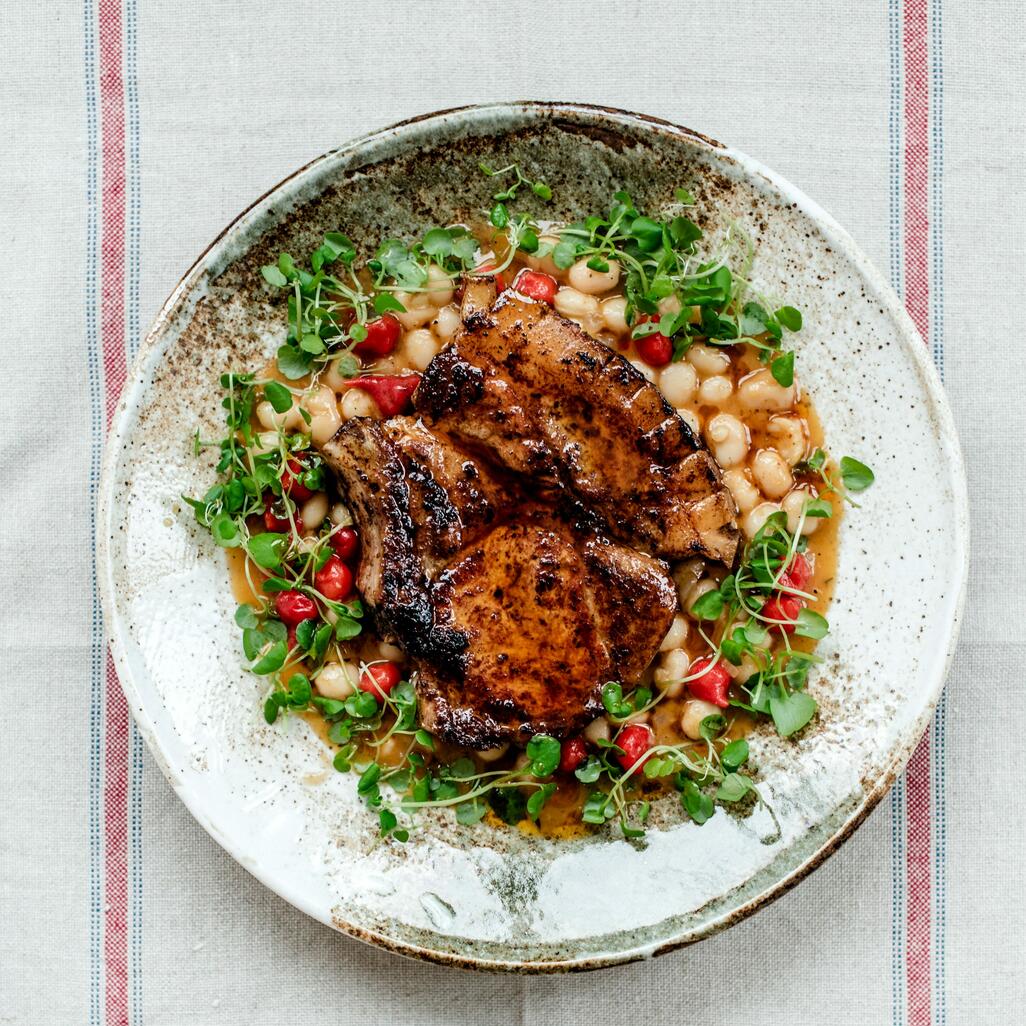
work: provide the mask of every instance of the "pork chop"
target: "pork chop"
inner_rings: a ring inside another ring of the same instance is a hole
[[[509,292],[488,305],[488,282],[473,280],[465,286],[464,323],[453,342],[431,361],[413,398],[415,407],[429,425],[517,474],[538,482],[566,487],[602,518],[611,535],[670,560],[699,555],[733,565],[740,550],[737,511],[713,458],[659,391],[628,361],[544,304],[526,301]]]
[[[364,544],[356,581],[383,635],[401,645],[416,666],[422,725],[450,742],[481,749],[542,732],[565,738],[601,712],[601,686],[610,679],[636,684],[668,629],[678,600],[663,562],[610,541],[591,529],[586,515],[561,503],[525,499],[514,483],[443,436],[406,417],[380,421],[359,418],[348,421],[321,450],[346,494]]]

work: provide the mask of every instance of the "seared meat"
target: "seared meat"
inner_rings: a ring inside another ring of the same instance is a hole
[[[423,725],[449,741],[481,749],[541,731],[566,737],[601,711],[600,690],[607,679],[635,683],[659,646],[676,609],[676,594],[664,563],[606,540],[588,528],[586,515],[518,497],[509,482],[442,436],[407,418],[384,420],[350,419],[321,450],[338,475],[361,533],[363,548],[357,583],[384,634],[400,643],[417,666]]]
[[[568,488],[587,506],[601,516],[612,535],[671,560],[699,554],[733,566],[740,546],[736,507],[710,454],[658,391],[628,361],[544,304],[527,302],[507,293],[488,308],[484,283],[474,279],[465,287],[464,326],[454,341],[430,363],[414,396],[415,407],[430,425],[517,474]]]

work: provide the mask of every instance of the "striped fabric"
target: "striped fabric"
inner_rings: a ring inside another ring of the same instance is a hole
[[[386,1024],[591,1022],[817,1024],[1004,1024],[1022,1020],[1026,818],[1016,810],[1017,725],[1024,721],[1020,570],[1026,559],[1006,509],[1024,482],[1022,460],[1008,469],[1009,438],[1023,438],[1021,333],[1016,316],[1024,243],[1015,223],[1025,174],[1011,151],[1022,71],[1020,13],[1009,1],[966,6],[935,0],[720,5],[526,0],[499,8],[458,0],[445,5],[187,0],[61,0],[8,10],[1,107],[9,144],[0,148],[4,238],[9,244],[0,353],[10,405],[2,452],[10,502],[0,532],[10,596],[0,615],[9,650],[7,738],[0,750],[0,1023],[98,1025],[320,1022]],[[142,331],[191,259],[237,211],[290,170],[351,135],[427,110],[521,95],[587,100],[648,111],[727,140],[779,170],[831,210],[890,275],[948,383],[968,452],[980,535],[965,641],[947,692],[902,781],[851,842],[798,889],[735,930],[652,963],[572,978],[519,980],[462,974],[396,959],[330,933],[262,889],[195,825],[164,782],[134,730],[107,650],[89,545],[102,442]]]

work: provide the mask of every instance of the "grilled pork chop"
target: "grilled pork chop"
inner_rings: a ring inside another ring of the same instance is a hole
[[[399,417],[379,422],[367,419],[350,419],[321,450],[346,493],[364,543],[357,583],[383,634],[399,642],[416,665],[423,725],[448,741],[479,749],[542,732],[562,737],[577,731],[601,711],[600,688],[607,679],[636,683],[667,631],[678,601],[673,585],[662,562],[611,542],[590,528],[586,514],[521,497],[502,475],[412,419]]]
[[[625,359],[544,304],[525,301],[508,292],[494,303],[494,284],[474,278],[465,286],[463,330],[429,365],[414,396],[414,406],[430,425],[517,474],[567,487],[588,507],[600,515],[613,536],[671,560],[700,554],[733,566],[740,548],[736,507],[710,454],[654,386]]]

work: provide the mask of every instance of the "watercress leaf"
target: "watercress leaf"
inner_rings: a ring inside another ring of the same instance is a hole
[[[602,689],[602,701],[607,712],[612,716],[620,718],[630,715],[633,710],[630,704],[623,699],[622,686],[619,682],[612,681],[606,683]]]
[[[238,626],[244,628],[256,628],[258,625],[258,620],[256,612],[252,606],[248,604],[242,604],[238,606],[235,615],[235,621]]]
[[[723,596],[719,590],[714,590],[705,593],[692,604],[689,611],[691,615],[700,620],[711,621],[717,620],[722,614],[724,606]]]
[[[264,569],[276,569],[281,563],[282,555],[286,545],[287,539],[284,534],[273,532],[266,532],[251,537],[246,547],[249,557],[259,566]]]
[[[842,480],[846,489],[852,492],[860,492],[871,486],[875,479],[874,473],[868,466],[849,456],[845,456],[840,459],[840,469]]]
[[[282,707],[281,702],[282,694],[279,692],[274,692],[265,700],[263,710],[265,721],[269,724],[273,724],[277,719]]]
[[[465,825],[472,825],[480,821],[484,816],[488,809],[487,804],[479,798],[476,798],[463,802],[456,806],[456,818],[459,823]]]
[[[394,813],[388,809],[381,809],[379,812],[379,832],[381,837],[387,837],[397,825],[397,819]]]
[[[296,627],[295,634],[298,645],[304,650],[309,650],[312,646],[317,622],[313,619],[308,619],[299,623]]]
[[[298,707],[306,706],[309,702],[312,695],[310,681],[304,674],[298,673],[291,676],[288,682],[289,704]]]
[[[417,744],[429,750],[433,751],[435,747],[435,741],[433,736],[427,731],[421,728],[416,731],[414,736]]]
[[[687,218],[679,216],[672,219],[669,226],[670,235],[676,248],[686,250],[693,247],[693,243],[702,237],[702,231],[694,222]]]
[[[675,189],[674,194],[678,201],[685,205],[695,205],[695,200],[691,192],[683,188],[679,187]]]
[[[544,201],[549,202],[552,198],[552,190],[547,184],[540,180],[532,183],[531,188],[533,193]]]
[[[749,759],[749,743],[744,739],[737,739],[726,745],[720,754],[720,760],[724,768],[734,772]]]
[[[305,376],[310,372],[312,364],[310,355],[291,345],[282,345],[277,352],[277,366],[282,375],[289,380],[296,380]]]
[[[326,347],[324,341],[318,334],[311,332],[307,332],[302,335],[299,345],[301,350],[312,355],[318,355],[324,352]]]
[[[826,636],[829,631],[828,621],[820,614],[810,609],[802,609],[797,617],[795,631],[796,635],[818,640]]]
[[[214,541],[219,545],[227,548],[238,547],[242,542],[238,527],[234,519],[227,512],[221,512],[211,520],[210,528]]]
[[[465,756],[459,758],[445,768],[445,772],[447,776],[453,779],[464,780],[475,776],[477,772],[477,768],[472,759]]]
[[[507,788],[498,788],[488,793],[488,802],[495,814],[505,823],[512,826],[524,819],[526,814],[526,796],[520,788],[509,787]]]
[[[730,772],[724,777],[715,794],[716,799],[727,802],[736,802],[742,799],[751,789],[751,782],[745,775],[734,772]]]
[[[293,397],[289,389],[280,383],[275,381],[271,381],[266,384],[264,388],[264,394],[266,398],[277,413],[283,413],[289,410],[293,404]]]
[[[309,650],[311,656],[315,662],[319,662],[323,657],[326,651],[333,632],[333,628],[331,624],[325,622],[317,631]]]
[[[602,791],[594,791],[587,798],[582,808],[582,819],[585,823],[596,824],[603,824],[615,814],[615,809],[607,794]]]
[[[784,737],[790,736],[805,726],[813,717],[817,709],[817,702],[807,693],[798,691],[786,693],[778,690],[770,696],[769,707],[777,733]]]
[[[343,713],[345,708],[343,701],[336,699],[332,699],[319,696],[312,696],[311,700],[326,718],[339,715]]]
[[[251,667],[251,671],[258,675],[264,675],[275,672],[283,666],[287,653],[287,643],[283,641],[277,641],[270,646],[262,657]]]
[[[493,206],[489,216],[490,223],[495,227],[499,229],[505,228],[509,222],[509,215],[506,207],[503,203],[499,202]]]
[[[526,809],[528,815],[533,819],[537,819],[544,805],[551,796],[556,790],[557,785],[554,783],[548,783],[537,789],[527,800]]]
[[[261,273],[265,280],[271,285],[277,287],[283,287],[288,284],[288,280],[279,268],[274,265],[266,265],[261,268]]]
[[[352,746],[346,745],[337,752],[333,758],[333,768],[340,772],[348,772],[352,767],[352,760],[354,753]]]
[[[428,231],[423,238],[422,245],[424,252],[433,257],[443,259],[451,254],[453,242],[450,232],[443,228],[435,228]],[[404,261],[399,261],[396,265],[397,270],[403,265]]]
[[[376,313],[381,314],[392,311],[401,312],[407,312],[405,307],[392,293],[382,292],[374,296],[373,307]]]
[[[335,635],[338,640],[348,640],[359,635],[362,630],[362,626],[360,622],[348,616],[340,616],[335,626]]]
[[[379,710],[378,702],[371,693],[361,691],[345,700],[346,710],[351,716],[360,719],[366,719],[375,716]]]
[[[807,517],[824,518],[830,518],[833,514],[833,509],[829,501],[821,498],[816,498],[806,502],[804,508]]]
[[[361,773],[357,786],[358,793],[364,795],[372,793],[376,788],[382,772],[380,764],[372,763]]]
[[[580,781],[584,783],[592,783],[597,781],[602,771],[602,763],[595,755],[589,755],[583,764],[578,766],[574,773],[575,777]]]
[[[700,723],[699,728],[700,735],[704,740],[711,741],[716,739],[723,733],[727,726],[725,717],[720,714],[712,714],[703,718]]]
[[[557,767],[560,761],[561,747],[559,741],[551,736],[543,734],[535,734],[526,746],[526,753],[530,763],[529,768],[531,773],[537,777],[545,777],[551,775]]]
[[[793,351],[789,351],[773,359],[770,365],[771,373],[775,381],[783,387],[788,388],[793,384],[794,378],[794,355]]]
[[[793,332],[797,332],[801,329],[803,321],[800,311],[793,307],[789,306],[782,306],[775,311],[774,316],[777,321],[784,327]]]
[[[346,264],[350,264],[355,259],[356,253],[355,247],[351,240],[342,233],[334,232],[327,232],[324,237],[324,242],[320,248],[329,263],[339,259]]]
[[[573,241],[565,240],[561,240],[554,248],[552,254],[553,261],[558,268],[563,269],[567,269],[574,263],[576,255],[576,246]]]
[[[712,800],[692,779],[684,779],[681,791],[681,799],[683,807],[689,816],[698,824],[703,824],[714,814],[714,805]]]

